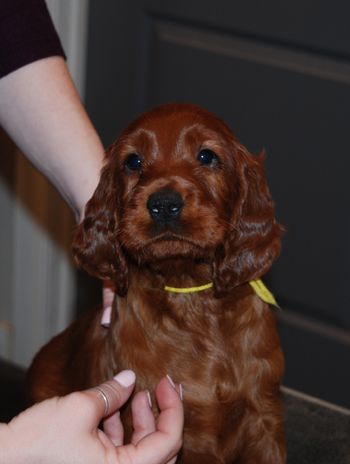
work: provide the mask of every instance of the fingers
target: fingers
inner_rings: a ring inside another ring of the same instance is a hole
[[[132,409],[134,432],[131,445],[123,445],[123,430],[117,410],[126,402],[133,390],[135,381],[135,374],[131,371],[122,371],[114,379],[87,391],[79,393],[79,395],[88,395],[90,399],[90,404],[93,408],[91,413],[91,409],[87,407],[83,408],[85,417],[90,417],[84,424],[95,431],[99,421],[104,418],[104,427],[105,433],[101,432],[99,436],[106,449],[113,444],[117,446],[113,449],[117,463],[130,462],[134,464],[174,464],[176,456],[182,444],[183,416],[183,407],[179,387],[174,385],[171,379],[163,378],[156,387],[155,394],[160,412],[158,419],[154,419],[152,410],[149,403],[147,392],[140,392],[133,398]]]
[[[168,376],[160,381],[156,388],[156,394],[157,402],[161,412],[157,424],[157,430],[165,435],[172,434],[175,440],[180,440],[182,437],[182,432],[184,420],[183,414],[182,391],[180,394],[181,386],[175,386]]]
[[[183,406],[177,389],[173,387],[167,378],[163,378],[156,388],[156,396],[160,412],[155,431],[146,436],[138,442],[132,451],[128,446],[116,449],[124,453],[129,451],[133,458],[132,462],[136,464],[160,464],[166,462],[171,462],[178,452],[182,444],[183,418]],[[155,457],[155,449],[157,451]]]
[[[103,422],[103,431],[115,446],[122,446],[124,439],[124,431],[120,416],[119,410],[113,414],[106,418]]]
[[[114,379],[106,382],[85,392],[87,394],[93,399],[97,418],[101,419],[109,416],[115,412],[125,403],[132,393],[135,383],[135,373],[130,370],[125,370],[116,375]]]
[[[101,325],[107,328],[108,327],[110,326],[111,316],[112,310],[112,306],[115,294],[115,288],[112,282],[108,281],[104,281],[103,286],[103,313],[101,319]]]
[[[148,391],[143,391],[136,394],[132,401],[131,407],[132,411],[132,418],[134,431],[132,436],[131,443],[136,444],[143,438],[156,430],[156,425],[154,416],[152,411],[152,407],[150,395]]]
[[[102,327],[108,328],[110,325],[112,314],[112,306],[104,306],[100,323]]]

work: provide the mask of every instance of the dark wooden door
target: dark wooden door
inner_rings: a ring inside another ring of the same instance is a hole
[[[339,404],[350,406],[350,307],[349,303],[350,213],[350,137],[350,3],[337,1],[331,3],[324,0],[296,0],[292,2],[248,0],[232,1],[179,0],[175,2],[156,0],[90,2],[89,52],[87,67],[87,108],[106,144],[110,143],[124,125],[140,112],[157,104],[173,101],[189,101],[203,105],[226,120],[240,139],[252,152],[257,153],[264,147],[268,153],[267,168],[272,192],[276,201],[278,218],[287,228],[282,255],[267,278],[283,309],[279,312],[280,330],[287,366],[285,380],[286,385]]]

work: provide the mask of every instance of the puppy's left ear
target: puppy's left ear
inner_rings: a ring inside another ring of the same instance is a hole
[[[213,265],[213,277],[215,289],[217,296],[223,295],[239,285],[261,277],[268,271],[280,252],[280,239],[284,231],[283,227],[277,223],[274,214],[274,205],[267,185],[265,172],[263,164],[265,153],[255,157],[249,153],[240,145],[237,149],[236,167],[238,176],[238,198],[236,196],[229,230],[223,243],[217,249]]]

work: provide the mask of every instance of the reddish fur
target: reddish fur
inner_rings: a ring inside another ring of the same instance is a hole
[[[282,228],[275,222],[273,205],[266,182],[262,158],[250,155],[221,120],[195,105],[175,104],[157,108],[136,119],[110,148],[98,188],[86,208],[86,216],[76,233],[74,251],[78,264],[97,277],[113,279],[117,288],[110,329],[100,327],[100,310],[89,313],[51,341],[37,356],[30,371],[31,391],[35,401],[98,384],[120,369],[131,368],[137,372],[137,390],[147,388],[152,390],[161,377],[167,374],[184,386],[185,418],[185,436],[181,460],[186,463],[211,463],[279,464],[286,462],[279,388],[284,366],[272,310],[253,293],[248,282],[265,274],[279,253]],[[175,235],[158,235],[145,204],[150,194],[163,188],[170,188],[181,194],[185,203]],[[202,147],[212,148],[221,160],[220,168],[201,166],[195,157]],[[125,172],[123,161],[126,155],[135,152],[144,156],[143,174]],[[173,294],[163,291],[164,285],[188,288],[212,281],[215,289],[191,294]]]

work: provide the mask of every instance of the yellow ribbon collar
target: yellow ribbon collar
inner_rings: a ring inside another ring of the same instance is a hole
[[[265,302],[271,305],[279,307],[274,296],[268,289],[262,281],[261,279],[253,280],[248,282],[258,296]],[[209,289],[213,287],[213,283],[211,282],[201,286],[182,288],[166,286],[164,288],[165,291],[173,293],[185,294],[199,292]]]
[[[200,286],[195,287],[181,288],[166,286],[165,285],[164,290],[173,293],[183,293],[181,294],[193,293],[203,291],[209,289],[213,287],[213,283],[211,281],[210,283]]]

